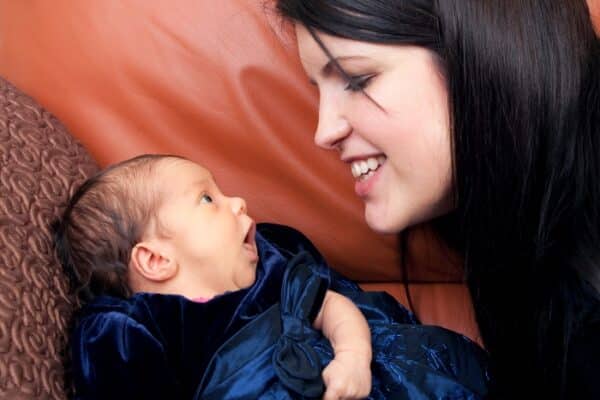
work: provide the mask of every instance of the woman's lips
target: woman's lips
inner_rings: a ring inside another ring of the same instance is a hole
[[[366,177],[367,174],[373,171],[376,171],[379,167],[385,163],[386,159],[385,155],[379,154],[380,155],[365,156],[353,159],[350,163],[351,172],[355,179],[360,179]]]
[[[354,191],[359,197],[364,198],[368,197],[369,194],[373,188],[373,187],[379,178],[383,169],[383,165],[382,165],[374,171],[371,171],[364,177],[359,178],[354,185]]]
[[[387,159],[383,154],[353,161],[351,164],[352,174],[356,180],[354,187],[354,190],[359,197],[364,198],[368,196],[379,177]]]

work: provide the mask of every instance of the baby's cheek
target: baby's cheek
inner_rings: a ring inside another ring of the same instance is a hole
[[[256,265],[257,264],[253,263],[245,270],[246,273],[244,287],[249,287],[253,285],[255,283],[256,279]]]

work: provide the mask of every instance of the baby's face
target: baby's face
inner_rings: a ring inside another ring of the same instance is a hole
[[[258,256],[255,238],[256,229],[253,220],[248,216],[245,202],[242,198],[225,196],[219,189],[208,170],[193,162],[184,160],[169,160],[161,165],[157,172],[158,188],[164,195],[162,205],[158,212],[158,220],[167,235],[169,244],[179,267],[186,270],[184,275],[200,282],[216,294],[248,287],[254,283]]]

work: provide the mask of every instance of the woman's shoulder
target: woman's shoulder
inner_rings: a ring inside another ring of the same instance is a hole
[[[600,370],[600,296],[594,287],[584,281],[582,303],[578,314],[579,322],[570,342],[568,352],[567,392],[568,398],[589,399],[600,399],[600,381],[598,381],[598,374]]]
[[[591,330],[597,332],[600,328],[600,293],[597,288],[586,280],[582,280],[582,284],[580,298],[580,305],[578,309],[579,323],[579,328],[577,331],[583,334]],[[600,339],[596,342],[600,345]]]

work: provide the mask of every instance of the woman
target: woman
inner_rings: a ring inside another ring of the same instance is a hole
[[[365,0],[278,0],[278,10],[295,24],[300,57],[306,73],[320,91],[319,121],[314,140],[321,147],[337,150],[356,178],[355,191],[364,201],[366,222],[377,232],[399,232],[412,225],[433,219],[441,235],[464,255],[466,277],[484,344],[493,361],[495,385],[492,391],[497,398],[600,398],[600,384],[595,383],[600,367],[600,49],[585,1]]]

